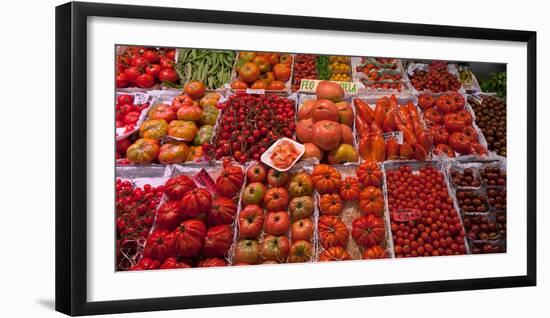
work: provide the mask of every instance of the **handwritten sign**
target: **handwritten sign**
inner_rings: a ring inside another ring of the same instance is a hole
[[[399,222],[405,222],[415,220],[420,218],[421,216],[421,211],[418,209],[412,208],[414,209],[401,209],[393,212],[392,215],[393,220]]]
[[[303,79],[301,81],[300,88],[299,90],[303,92],[315,92],[316,89],[321,80]],[[338,84],[344,89],[345,93],[350,94],[356,94],[358,90],[357,87],[356,83],[352,82],[349,82],[331,81]]]
[[[204,168],[203,167],[200,171],[193,176],[193,180],[198,184],[213,193],[216,193],[216,188],[214,180],[212,178]]]
[[[255,89],[247,88],[246,91],[247,94],[265,94],[265,90],[263,89]]]
[[[149,96],[148,94],[140,93],[136,93],[134,96],[134,103],[135,105],[139,105],[144,104],[148,102]]]
[[[396,139],[397,142],[400,146],[403,142],[403,133],[400,131],[393,131],[389,132],[383,133],[383,138],[386,143],[389,139]]]

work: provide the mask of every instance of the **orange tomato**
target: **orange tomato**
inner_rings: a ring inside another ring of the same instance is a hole
[[[261,80],[256,80],[251,86],[252,89],[267,89],[268,87],[267,83],[265,81]]]
[[[267,89],[270,90],[284,90],[286,87],[284,83],[280,81],[276,80],[277,81],[273,81],[269,84]]]
[[[248,84],[238,79],[235,79],[231,84],[231,88],[233,89],[240,90],[244,90],[248,88]]]
[[[281,63],[277,63],[279,64],[274,65],[273,70],[274,75],[276,79],[285,82],[290,78],[291,72],[290,64]]]
[[[257,80],[260,74],[260,70],[258,66],[255,64],[251,62],[247,62],[240,68],[239,73],[239,79],[247,83],[251,83]]]

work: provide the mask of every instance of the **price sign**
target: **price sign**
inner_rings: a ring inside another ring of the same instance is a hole
[[[397,140],[397,142],[400,146],[403,142],[403,133],[400,131],[393,131],[389,132],[383,133],[383,138],[385,142],[392,138]]]
[[[263,89],[255,89],[247,88],[246,91],[247,94],[265,94],[265,90]]]
[[[212,178],[204,168],[203,167],[200,171],[193,176],[193,179],[195,182],[208,190],[213,193],[216,193],[216,188],[214,180]]]
[[[392,215],[393,220],[399,222],[405,222],[415,220],[420,218],[421,216],[421,211],[418,209],[412,208],[414,209],[401,209],[393,212]]]
[[[302,79],[300,85],[300,91],[305,92],[315,92],[317,85],[322,81],[320,80]],[[348,82],[332,81],[333,82],[339,84],[344,90],[347,94],[356,94],[358,90],[357,87],[356,83],[352,82]]]
[[[140,93],[136,93],[134,96],[134,103],[135,105],[139,105],[144,104],[148,102],[149,96],[148,94]]]

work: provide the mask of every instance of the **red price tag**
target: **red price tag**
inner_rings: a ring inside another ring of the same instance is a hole
[[[421,211],[418,209],[399,209],[401,210],[394,211],[393,214],[393,220],[399,222],[405,222],[418,219],[421,217]]]
[[[204,168],[202,168],[198,173],[193,176],[193,180],[200,185],[208,190],[212,193],[216,193],[216,188],[214,180],[212,178]]]

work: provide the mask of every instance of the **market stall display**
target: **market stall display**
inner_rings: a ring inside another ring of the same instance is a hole
[[[457,64],[435,61],[424,63],[408,62],[401,59],[198,49],[173,49],[122,46],[117,48],[117,89],[115,98],[116,230],[116,271],[354,260],[492,253],[506,252],[506,103],[493,92],[467,94],[458,79]],[[148,70],[154,74],[152,84],[136,80]],[[176,74],[176,79],[165,76],[172,71]],[[163,72],[154,73],[158,65]]]

